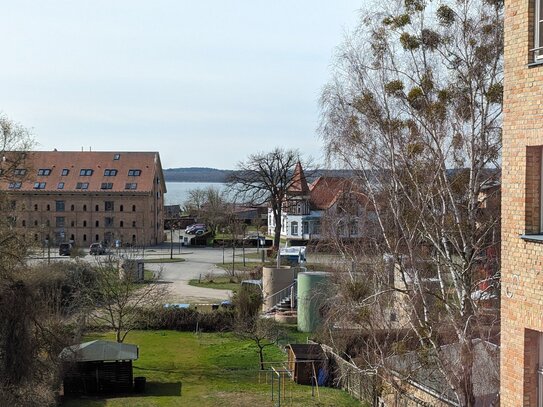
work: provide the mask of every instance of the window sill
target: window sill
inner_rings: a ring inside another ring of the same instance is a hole
[[[520,238],[527,241],[539,242],[543,243],[543,234],[524,234],[519,236],[521,237]]]
[[[528,63],[527,66],[529,68],[531,68],[543,65],[543,59],[541,59],[536,61]]]

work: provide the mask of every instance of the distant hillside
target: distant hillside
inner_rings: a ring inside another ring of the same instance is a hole
[[[232,170],[222,170],[213,168],[201,167],[193,167],[189,168],[172,168],[163,170],[166,182],[217,182],[219,183],[226,182],[228,176],[234,171]],[[325,176],[345,177],[347,178],[352,176],[352,171],[348,170],[336,170],[318,169],[316,170],[307,172],[307,177],[310,182],[319,176],[327,175]]]
[[[227,177],[233,171],[229,170],[221,170],[212,168],[200,167],[192,167],[190,168],[175,168],[165,169],[164,172],[165,181],[170,182],[226,182]]]

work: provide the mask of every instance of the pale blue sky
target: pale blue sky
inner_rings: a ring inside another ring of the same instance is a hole
[[[2,41],[2,56],[0,66],[0,112],[31,129],[38,143],[37,149],[81,150],[156,150],[160,152],[164,168],[196,166],[231,168],[250,153],[269,150],[276,146],[296,148],[318,159],[321,155],[321,144],[317,137],[319,93],[329,77],[333,54],[347,32],[356,26],[363,0],[263,1],[256,0],[170,1],[69,0],[33,1],[18,0],[3,3],[0,15],[0,37]]]

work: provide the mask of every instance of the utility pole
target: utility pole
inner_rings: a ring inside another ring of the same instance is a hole
[[[174,225],[170,226],[170,259],[173,259],[173,226]]]

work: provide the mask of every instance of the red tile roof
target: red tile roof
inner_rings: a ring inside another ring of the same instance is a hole
[[[311,193],[310,196],[310,201],[313,209],[322,210],[328,209],[333,206],[343,193],[356,194],[360,204],[365,205],[367,202],[367,197],[361,192],[354,182],[350,179],[338,177],[330,177],[324,176],[316,179],[310,186]]]
[[[123,192],[151,192],[156,175],[160,178],[165,191],[164,181],[158,152],[101,152],[48,151],[27,152],[23,167],[27,169],[26,177],[21,177],[22,186],[18,189],[9,189],[9,183],[18,180],[16,175],[8,181],[0,180],[0,190],[35,192]],[[92,175],[88,176],[80,175],[80,171],[85,169],[92,170]],[[76,189],[77,183],[88,183],[88,189]],[[51,170],[50,175],[37,175],[40,169]],[[116,176],[105,176],[105,170],[116,170]],[[140,176],[129,175],[129,170],[141,170]],[[125,189],[128,183],[137,185],[136,190]],[[44,188],[36,189],[34,183],[45,183]],[[9,163],[0,162],[0,169],[9,167]],[[111,188],[103,189],[101,184],[111,184]],[[68,170],[68,175],[62,175],[64,169]],[[59,183],[64,183],[63,189],[59,188]],[[155,175],[155,168],[158,168],[159,173]],[[9,153],[6,158],[9,162]],[[119,159],[114,160],[117,154]]]

